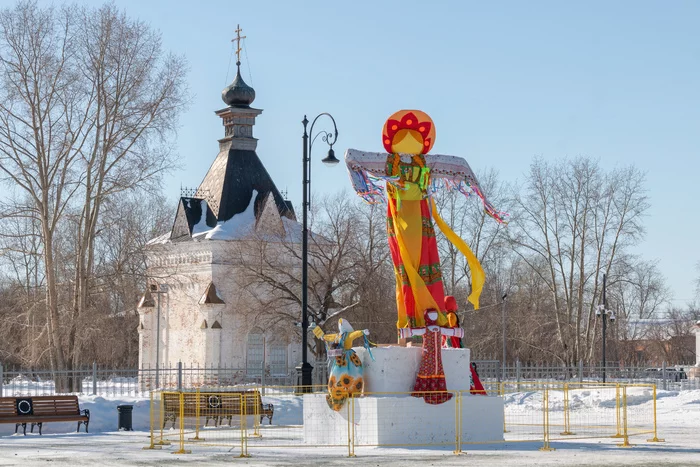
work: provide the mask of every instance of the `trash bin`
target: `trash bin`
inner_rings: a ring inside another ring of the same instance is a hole
[[[133,405],[117,405],[118,415],[118,431],[133,431],[132,423],[132,419]]]

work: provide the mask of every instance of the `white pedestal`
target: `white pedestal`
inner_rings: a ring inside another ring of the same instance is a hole
[[[369,356],[369,352],[363,347],[355,347],[354,349],[363,363],[365,386],[364,392],[368,394],[376,393],[399,392],[403,393],[412,391],[419,368],[422,351],[422,347],[410,347],[391,346],[372,348],[373,361]],[[470,349],[453,349],[442,349],[442,357],[447,389],[455,391],[468,391],[470,387],[469,369],[470,361]]]
[[[348,439],[348,426],[354,423],[355,445],[421,444],[426,445],[454,444],[456,437],[456,418],[461,416],[462,423],[461,438],[463,442],[495,442],[503,440],[504,406],[502,398],[469,394],[469,373],[470,353],[468,349],[442,349],[443,364],[448,391],[462,391],[461,414],[457,413],[455,397],[444,403],[436,405],[427,404],[423,399],[410,396],[419,367],[422,348],[392,346],[372,348],[373,362],[364,348],[354,348],[364,365],[365,396],[347,401],[345,407],[339,412],[332,411],[326,403],[325,394],[304,394],[304,429],[305,441],[310,444],[327,445],[345,445]]]

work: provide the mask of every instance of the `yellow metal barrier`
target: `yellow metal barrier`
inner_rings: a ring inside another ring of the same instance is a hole
[[[466,391],[451,391],[451,399],[435,406],[440,408],[440,436],[416,436],[410,439],[386,436],[391,424],[413,426],[422,424],[411,415],[416,403],[424,402],[408,393],[374,393],[349,397],[340,413],[331,411],[326,404],[326,387],[320,387],[316,393],[303,393],[292,387],[267,388],[263,399],[258,388],[246,387],[244,391],[176,392],[155,393],[151,395],[151,444],[146,449],[154,449],[178,441],[177,454],[185,454],[186,442],[196,442],[202,446],[240,447],[240,457],[248,457],[252,451],[268,448],[313,447],[346,448],[348,457],[355,457],[358,448],[375,447],[454,446],[453,454],[459,455],[467,445],[522,442],[542,442],[542,451],[553,451],[552,441],[565,442],[572,439],[595,439],[617,437],[622,439],[621,446],[629,448],[632,436],[648,433],[654,437],[647,441],[664,441],[657,436],[656,401],[656,386],[650,385],[583,383],[523,382],[494,384],[487,389],[488,396],[473,395]],[[489,439],[482,437],[471,438],[469,428],[476,422],[470,418],[470,409],[476,401],[481,405],[481,397],[485,401],[499,399],[504,406],[502,434]],[[380,406],[371,403],[373,399],[388,399],[391,403]],[[210,409],[208,402],[214,401],[221,405]],[[332,420],[336,420],[333,431],[328,429]],[[312,417],[301,417],[308,410]],[[426,428],[426,433],[434,434],[432,428]],[[269,416],[266,425],[260,421]]]

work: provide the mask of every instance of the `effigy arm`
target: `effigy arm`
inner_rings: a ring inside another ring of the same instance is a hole
[[[441,327],[440,330],[443,336],[452,336],[460,338],[464,338],[464,330],[461,328],[449,328]]]
[[[399,331],[399,335],[402,339],[411,337],[425,334],[426,330],[427,329],[423,327],[419,328],[411,328],[405,327],[407,328],[400,328]]]
[[[479,197],[483,204],[485,212],[492,217],[499,223],[506,223],[507,214],[501,211],[497,211],[491,203],[489,202],[480,186],[476,176],[467,162],[464,158],[454,156],[435,154],[437,155],[426,155],[426,164],[430,169],[430,174],[432,182],[431,187],[431,191],[436,191],[440,189],[445,189],[458,191],[467,196],[475,194]]]
[[[339,334],[334,333],[332,334],[324,334],[322,338],[326,341],[329,342],[333,342],[337,339],[338,335]]]

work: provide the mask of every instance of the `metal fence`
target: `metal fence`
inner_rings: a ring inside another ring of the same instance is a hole
[[[89,368],[60,372],[45,370],[7,369],[0,364],[0,396],[23,396],[71,393],[109,397],[147,397],[152,390],[174,390],[244,386],[268,387],[293,386],[300,384],[296,368],[287,368],[285,372],[267,365],[263,368],[199,367],[180,363],[159,369],[113,369],[101,368],[94,364]],[[641,365],[630,366],[611,363],[605,367],[580,364],[571,366],[517,362],[513,365],[502,366],[499,360],[476,360],[477,369],[482,382],[525,382],[529,381],[570,382],[602,382],[605,374],[605,381],[611,383],[642,384],[655,384],[659,389],[672,390],[700,389],[700,377],[688,377],[689,366],[671,365],[664,364],[660,367]],[[313,363],[313,385],[325,385],[328,377],[328,364],[325,360]]]
[[[607,365],[585,365],[582,360],[576,365],[571,366],[546,363],[522,363],[518,361],[502,368],[500,360],[476,360],[477,370],[482,381],[495,382],[547,381],[552,382],[601,382],[635,384],[655,384],[659,389],[668,390],[677,390],[700,389],[700,378],[689,376],[688,372],[693,365],[671,365],[664,362],[660,367],[642,364],[628,365],[610,361]]]
[[[94,363],[90,368],[66,371],[11,369],[4,368],[0,363],[0,396],[26,396],[49,395],[67,393],[113,397],[147,397],[152,390],[173,390],[246,386],[268,387],[273,386],[293,386],[298,384],[298,372],[294,366],[283,371],[267,366],[263,369],[227,367],[220,368],[210,367],[189,366],[181,363],[158,369],[112,369],[100,368]],[[328,365],[326,361],[312,363],[313,367],[313,385],[325,385],[328,377]]]

